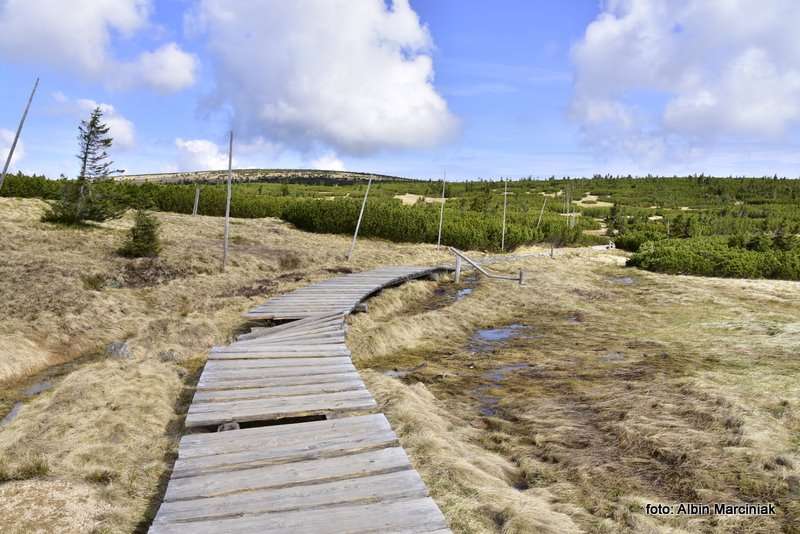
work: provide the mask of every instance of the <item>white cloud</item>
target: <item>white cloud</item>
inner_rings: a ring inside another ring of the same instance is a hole
[[[10,149],[13,142],[14,132],[9,130],[0,128],[0,171],[5,164]],[[11,159],[11,163],[9,170],[19,162],[25,155],[24,145],[21,139],[17,143],[14,153]]]
[[[174,43],[168,43],[154,51],[141,53],[135,62],[125,65],[122,70],[125,75],[121,79],[120,85],[135,85],[137,81],[165,93],[178,91],[194,84],[197,67],[197,60],[194,56],[183,51]]]
[[[0,4],[0,55],[9,61],[43,62],[81,74],[93,80],[101,80],[114,87],[144,85],[163,91],[173,91],[185,88],[194,82],[196,63],[194,56],[180,50],[175,43],[169,43],[152,52],[144,52],[137,59],[128,62],[112,57],[112,38],[116,36],[129,37],[148,28],[151,9],[151,0],[7,0]]]
[[[226,152],[221,151],[218,145],[211,141],[203,139],[186,140],[179,138],[175,140],[175,145],[177,149],[177,170],[185,171],[218,170],[227,169],[228,165],[228,157]],[[237,162],[234,157],[234,164]]]
[[[342,152],[364,154],[386,148],[425,147],[444,141],[457,129],[457,121],[433,85],[432,41],[430,35],[406,0],[394,0],[389,8],[383,0],[300,0],[289,2],[281,0],[255,0],[234,3],[221,0],[203,0],[186,22],[192,33],[204,35],[215,61],[216,89],[215,102],[220,108],[230,104],[238,131],[251,135],[263,135],[303,150],[322,144]]]
[[[573,47],[572,56],[575,67],[575,89],[571,109],[572,117],[579,122],[589,141],[603,150],[621,151],[637,158],[658,160],[678,155],[690,157],[696,146],[708,146],[730,138],[746,140],[775,140],[783,138],[800,120],[800,42],[795,37],[800,18],[800,4],[793,0],[774,0],[767,6],[755,0],[733,0],[722,2],[699,0],[608,0],[603,11],[587,28],[583,39]]]
[[[311,161],[310,165],[312,169],[345,171],[345,166],[342,160],[337,157],[334,153],[327,153]]]
[[[109,128],[109,134],[113,139],[113,146],[124,150],[131,148],[135,145],[135,128],[132,122],[117,112],[113,106],[109,104],[99,103],[89,99],[79,99],[77,102],[80,108],[86,115],[96,108],[99,107],[103,113],[103,121]]]

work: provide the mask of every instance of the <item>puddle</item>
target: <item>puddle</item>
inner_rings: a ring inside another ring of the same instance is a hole
[[[0,427],[5,426],[15,419],[24,403],[49,390],[63,377],[82,366],[105,357],[103,353],[91,353],[61,364],[49,367],[34,375],[27,377],[10,387],[0,390],[0,416],[4,416],[0,422]]]
[[[505,342],[515,339],[534,339],[541,336],[528,334],[530,326],[522,324],[511,324],[511,325],[499,328],[490,328],[477,330],[473,335],[468,343],[467,348],[472,352],[490,352],[497,346]]]
[[[526,363],[520,363],[516,364],[510,364],[493,369],[484,374],[484,378],[496,383],[502,382],[509,374],[516,371],[530,368],[530,365]]]
[[[483,416],[489,417],[496,416],[499,410],[500,397],[489,393],[491,389],[501,386],[502,382],[511,374],[518,371],[530,368],[530,364],[524,363],[517,363],[504,365],[490,370],[483,374],[483,378],[491,383],[479,386],[473,390],[473,394],[478,401],[479,405],[479,413]]]
[[[479,387],[474,390],[474,394],[479,402],[479,412],[482,416],[489,417],[495,416],[497,414],[499,403],[499,397],[488,393],[492,386],[485,385]]]
[[[625,361],[625,355],[620,352],[613,351],[599,357],[600,361],[608,363],[619,362]]]
[[[478,284],[479,279],[476,273],[463,276],[459,285],[452,282],[442,283],[434,292],[433,296],[425,307],[428,311],[441,308],[462,300],[470,295]]]
[[[37,395],[51,388],[52,388],[53,384],[46,380],[44,380],[35,384],[34,384],[23,391],[23,395],[27,397]]]
[[[525,327],[524,325],[518,324],[513,324],[507,327],[494,329],[486,329],[478,330],[472,338],[476,340],[491,341],[500,341],[510,339],[518,336],[517,331]]]
[[[9,424],[15,419],[22,407],[23,403],[18,401],[14,403],[13,407],[11,409],[0,422],[0,427],[4,427]]]
[[[45,391],[51,388],[53,385],[49,380],[42,380],[29,386],[22,391],[22,395],[25,400],[32,398]],[[10,410],[0,421],[0,428],[8,425],[17,417],[24,403],[20,400],[14,402]]]
[[[632,285],[636,284],[636,280],[632,277],[628,276],[624,276],[620,277],[613,277],[608,279],[612,283],[622,285]]]
[[[473,288],[463,288],[459,290],[458,290],[456,294],[455,300],[458,301],[469,295],[473,292]]]

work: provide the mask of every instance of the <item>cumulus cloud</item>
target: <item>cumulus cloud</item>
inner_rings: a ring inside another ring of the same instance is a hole
[[[113,106],[109,104],[99,103],[89,99],[78,99],[78,106],[87,114],[96,108],[99,107],[103,113],[103,120],[109,128],[109,135],[113,138],[114,146],[121,149],[127,149],[135,146],[135,128],[132,122],[117,112]]]
[[[306,150],[321,144],[346,153],[364,154],[387,148],[424,147],[444,141],[457,129],[457,120],[433,85],[434,71],[431,55],[432,41],[430,35],[406,0],[394,0],[389,7],[383,0],[350,1],[346,0],[255,0],[234,3],[221,0],[202,0],[187,20],[187,28],[206,39],[215,64],[216,88],[214,104],[232,109],[237,129],[249,135],[261,135]]]
[[[9,61],[26,61],[43,62],[81,74],[93,80],[103,80],[109,85],[117,87],[144,85],[163,91],[173,91],[185,88],[194,82],[197,61],[194,56],[183,51],[174,43],[169,43],[152,52],[144,52],[132,61],[123,61],[114,57],[111,50],[113,36],[129,37],[148,28],[151,9],[151,0],[6,0],[0,3],[0,56]]]
[[[573,47],[572,56],[575,67],[575,89],[570,112],[590,141],[605,149],[626,151],[632,156],[657,159],[677,155],[690,155],[694,146],[711,144],[721,139],[779,140],[800,120],[800,45],[795,37],[800,18],[800,4],[792,0],[773,0],[768,7],[755,0],[734,0],[726,2],[709,2],[705,0],[609,0],[601,14],[588,26],[582,39]]]
[[[2,170],[2,166],[4,166],[14,138],[14,132],[10,130],[0,128],[0,170]],[[24,146],[22,140],[18,140],[14,153],[11,159],[11,168],[23,158],[25,153]]]
[[[332,153],[327,153],[311,161],[310,165],[312,169],[345,171],[345,166],[342,160]]]
[[[227,169],[228,165],[228,158],[227,153],[222,151],[218,145],[212,141],[203,139],[191,139],[187,140],[180,138],[175,140],[175,145],[177,149],[177,170],[186,171],[215,170]],[[237,161],[234,157],[234,165]]]

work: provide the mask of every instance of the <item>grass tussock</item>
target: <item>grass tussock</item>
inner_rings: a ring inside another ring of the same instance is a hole
[[[349,338],[359,365],[374,370],[367,374],[369,384],[456,532],[511,532],[567,531],[567,525],[588,532],[792,532],[800,530],[800,439],[800,365],[795,357],[800,338],[798,323],[800,287],[788,282],[671,277],[622,268],[619,254],[534,259],[495,267],[512,272],[521,266],[529,274],[526,286],[485,280],[467,297],[446,307],[405,314],[380,316],[384,306],[391,311],[405,288],[383,293],[370,304],[370,314],[353,317]],[[645,502],[775,502],[780,512],[774,517],[730,517],[723,521],[707,517],[655,517],[644,514]],[[476,329],[518,324],[511,338],[492,343],[475,340]],[[535,503],[532,517],[548,519],[540,524],[530,524],[525,503]],[[400,380],[381,375],[380,370],[404,371]],[[519,507],[505,505],[513,494]]]

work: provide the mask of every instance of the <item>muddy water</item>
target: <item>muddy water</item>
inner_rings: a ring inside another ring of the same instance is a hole
[[[530,368],[530,365],[526,363],[516,363],[501,366],[490,370],[483,374],[483,378],[489,382],[478,387],[473,391],[473,395],[479,401],[479,413],[484,416],[489,417],[496,416],[498,412],[500,397],[496,395],[491,394],[491,390],[500,387],[507,377],[516,372]]]
[[[426,310],[430,310],[439,309],[460,301],[468,297],[478,285],[479,281],[477,273],[472,273],[463,276],[459,285],[453,282],[441,283],[434,292],[433,296],[424,306]]]

